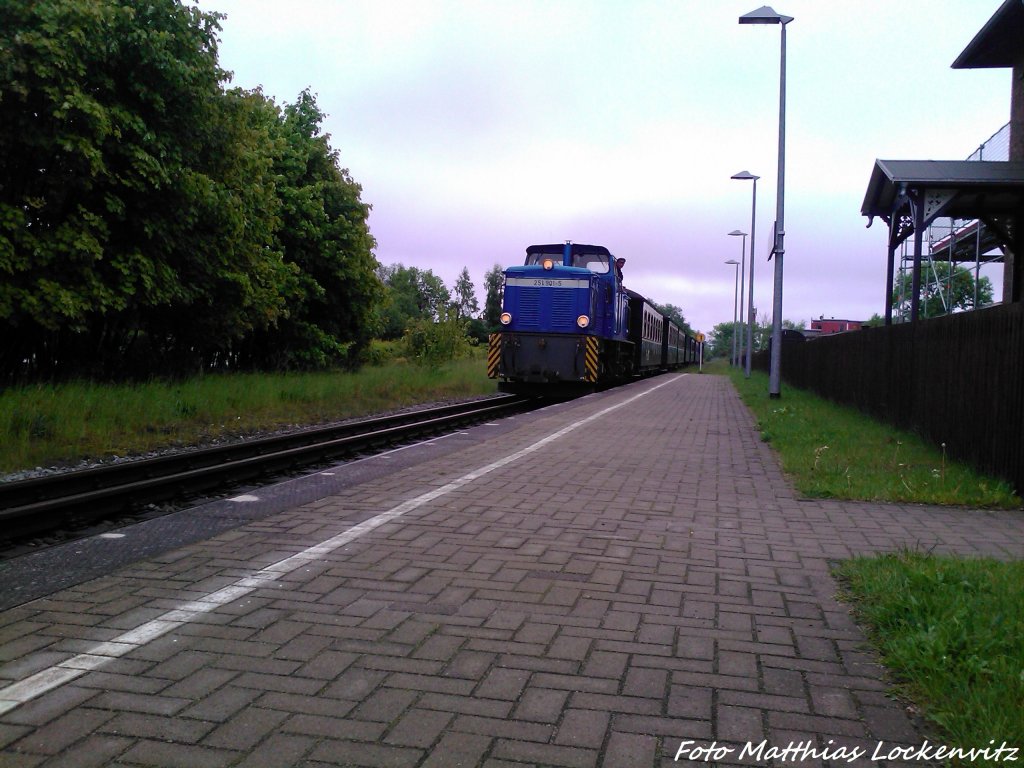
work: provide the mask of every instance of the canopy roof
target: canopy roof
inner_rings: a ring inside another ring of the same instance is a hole
[[[921,199],[925,207],[925,226],[939,216],[954,218],[980,219],[1017,214],[1024,208],[1024,162],[956,161],[876,160],[861,209],[862,215],[870,217],[879,216],[889,221],[894,215],[908,213],[912,195]]]

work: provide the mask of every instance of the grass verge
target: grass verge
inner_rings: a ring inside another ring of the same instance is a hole
[[[901,431],[871,418],[853,408],[839,405],[808,392],[787,386],[781,399],[772,401],[767,396],[768,376],[755,370],[747,380],[741,372],[717,361],[706,369],[708,373],[723,373],[729,376],[744,402],[754,414],[763,441],[770,442],[779,454],[784,470],[791,476],[798,491],[809,497],[957,505],[992,508],[1019,508],[1021,500],[1006,481],[986,476],[959,462],[950,461],[942,450],[912,433]]]
[[[872,558],[859,558],[841,563],[836,573],[856,603],[855,612],[865,621],[886,665],[894,670],[903,692],[919,705],[924,716],[939,726],[944,744],[967,748],[999,747],[1002,743],[1024,749],[1024,613],[1019,602],[1024,591],[1024,562],[1005,563],[986,559],[959,559],[909,551]],[[973,764],[1003,765],[1003,761],[977,760]],[[953,759],[952,764],[966,764],[969,760]]]
[[[486,378],[485,361],[478,355],[433,370],[399,362],[365,368],[356,373],[270,374],[209,375],[179,382],[155,382],[133,385],[110,385],[84,382],[9,388],[0,393],[0,473],[39,466],[75,462],[81,459],[129,455],[167,446],[178,446],[265,430],[346,419],[418,404],[496,393],[495,382]]]

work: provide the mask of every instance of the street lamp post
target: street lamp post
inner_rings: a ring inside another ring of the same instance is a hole
[[[744,358],[744,344],[745,342],[743,329],[745,328],[744,317],[745,258],[746,248],[745,246],[747,233],[738,230],[734,230],[729,233],[729,236],[742,236],[741,253],[741,260],[739,270],[739,324],[738,329],[739,335],[737,347],[738,351],[737,360],[737,366],[742,366]]]
[[[739,24],[781,24],[780,89],[779,124],[778,167],[775,236],[773,252],[775,260],[774,273],[773,320],[769,379],[769,398],[776,399],[781,397],[782,300],[784,243],[785,228],[784,221],[785,132],[786,82],[786,26],[794,18],[779,14],[766,5],[739,18]]]
[[[749,269],[746,343],[745,377],[749,378],[751,374],[751,361],[753,345],[754,319],[754,307],[753,303],[754,285],[755,228],[756,224],[756,182],[760,177],[747,171],[742,171],[730,177],[735,180],[753,180],[753,187],[750,241],[751,241]]]
[[[732,337],[732,347],[731,364],[735,367],[738,363],[737,340],[737,315],[739,290],[738,286],[740,262],[731,259],[724,262],[725,264],[734,265],[735,269],[734,284],[734,319]]]

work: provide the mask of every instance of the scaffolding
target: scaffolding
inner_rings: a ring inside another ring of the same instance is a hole
[[[956,263],[973,262],[974,294],[970,309],[980,308],[978,292],[981,266],[1003,262],[1003,254],[998,249],[998,240],[995,234],[978,219],[937,218],[928,228],[925,234],[927,244],[926,263],[924,270],[928,283],[922,282],[922,289],[925,295],[939,298],[943,315],[951,311]],[[904,277],[913,270],[913,253],[905,239],[900,248],[900,264],[893,289],[896,302],[893,314],[893,322],[908,322],[910,313],[909,281]],[[1007,161],[1009,157],[1010,126],[1008,122],[965,159],[969,161]]]

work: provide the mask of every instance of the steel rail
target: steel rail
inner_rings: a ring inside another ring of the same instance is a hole
[[[364,449],[450,429],[461,423],[495,416],[525,407],[532,399],[508,395],[344,423],[166,455],[0,484],[0,522],[10,534],[15,531],[22,536],[57,527],[67,519],[94,519],[140,505],[172,498],[338,456],[349,455]]]

